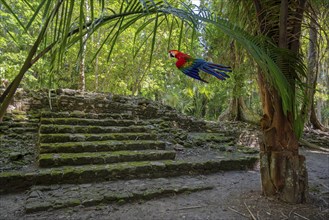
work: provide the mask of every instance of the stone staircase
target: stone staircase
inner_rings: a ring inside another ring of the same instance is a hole
[[[40,143],[40,152],[38,160],[39,167],[45,168],[48,167],[74,166],[87,166],[99,164],[109,164],[127,162],[148,161],[175,160],[175,151],[169,150],[165,150],[165,143],[157,140],[157,136],[149,121],[138,121],[134,120],[128,115],[106,114],[108,115],[80,114],[83,118],[78,118],[76,114],[67,115],[65,119],[63,114],[56,114],[44,114],[40,121],[39,141]]]
[[[0,193],[8,193],[25,190],[26,199],[25,212],[32,212],[78,206],[96,206],[101,204],[118,203],[140,200],[146,200],[161,196],[212,189],[213,186],[208,185],[202,181],[205,177],[198,178],[198,175],[204,175],[221,171],[236,170],[244,170],[253,167],[258,159],[255,155],[233,152],[232,144],[237,138],[225,132],[208,134],[204,130],[205,122],[194,122],[189,118],[182,117],[170,109],[164,110],[144,100],[131,101],[129,106],[126,99],[113,98],[109,101],[102,98],[99,105],[106,107],[100,112],[95,112],[92,108],[91,101],[80,96],[72,101],[70,96],[60,96],[57,106],[62,105],[60,110],[41,112],[39,118],[37,164],[36,169],[0,172]],[[194,152],[194,148],[200,150],[206,138],[210,140],[218,155],[214,155],[212,151],[208,153],[208,158],[195,159],[198,155]],[[84,104],[89,111],[69,110]]]

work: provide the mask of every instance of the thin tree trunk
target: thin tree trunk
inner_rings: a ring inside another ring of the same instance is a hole
[[[81,57],[79,67],[79,90],[84,91],[85,91],[85,84],[86,86],[85,79],[85,61],[87,45],[85,41],[86,40],[86,36],[82,38],[84,42],[82,48]]]
[[[98,92],[99,88],[99,72],[98,74],[99,70],[99,52],[96,56],[95,61],[95,67],[94,71],[95,77],[95,91]],[[98,46],[95,48],[99,48],[100,44],[101,37],[101,33],[99,29],[98,34],[97,41],[96,45]]]
[[[246,106],[245,102],[241,96],[239,97],[233,97],[230,101],[229,106],[218,118],[219,121],[241,121],[250,123],[255,124],[259,124],[259,121],[261,117],[253,112]]]
[[[234,82],[234,86],[232,92],[232,96],[228,107],[218,118],[219,121],[239,121],[248,122],[254,124],[258,124],[259,120],[260,120],[260,116],[253,112],[247,107],[243,98],[241,95],[242,93],[242,89],[244,86],[244,82],[245,80],[243,76],[243,73],[235,73],[233,76]],[[239,55],[239,52],[234,43],[232,41],[230,49],[231,53],[231,59],[233,64],[232,69],[236,69],[237,65],[235,64],[242,64],[244,59],[244,57]]]
[[[87,45],[88,33],[86,33],[84,37],[83,35],[82,42],[83,44],[81,48],[81,57],[79,65],[79,89],[83,91],[85,91],[86,87],[85,76],[85,61],[86,57]],[[90,9],[89,11],[89,7],[88,0],[85,1],[86,12],[87,16],[86,17],[86,22],[90,21],[89,20],[89,16],[88,16]],[[88,31],[88,28],[87,29]]]
[[[313,128],[318,129],[322,131],[329,131],[329,129],[327,128],[319,121],[315,110],[314,103],[312,103],[310,116],[309,120],[313,127]],[[321,103],[319,109],[321,109]],[[319,111],[320,113],[321,115],[321,111]]]
[[[309,125],[313,128],[315,129],[319,129],[324,131],[327,130],[320,122],[317,118],[314,108],[314,97],[316,86],[318,75],[318,68],[317,53],[318,55],[317,46],[318,33],[317,30],[317,17],[316,12],[315,12],[312,17],[310,23],[309,36],[308,59],[308,67],[307,82],[306,82],[309,87],[307,87],[307,95],[305,98],[303,106],[304,113]]]

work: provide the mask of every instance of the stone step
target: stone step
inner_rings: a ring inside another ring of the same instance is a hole
[[[220,133],[216,132],[190,132],[188,135],[187,139],[197,143],[202,143],[206,141],[208,142],[210,141],[218,143],[228,142],[236,140],[236,137],[230,135],[225,132]]]
[[[93,112],[97,111],[99,113],[128,113],[135,109],[136,109],[137,106],[130,104],[127,99],[123,99],[120,101],[115,100],[110,98],[108,99],[103,99],[105,98],[98,99],[94,97],[86,97],[86,94],[80,95],[73,95],[75,96],[61,94],[58,98],[56,102],[57,102],[57,106],[64,112],[68,111],[72,111],[73,108],[76,111]]]
[[[123,151],[103,152],[99,152],[93,153],[89,152],[81,153],[71,153],[49,154],[39,154],[39,167],[48,167],[71,166],[91,164],[106,164],[123,162],[138,161],[144,161],[167,160],[171,160],[175,159],[176,153],[175,151],[161,150],[145,150],[141,151]]]
[[[83,142],[77,142],[55,143],[40,143],[40,153],[70,153],[93,152],[114,151],[133,150],[165,150],[165,143],[161,141],[151,140],[125,140],[121,141],[111,140],[105,141]]]
[[[144,200],[148,200],[160,197],[171,196],[183,193],[189,193],[204,190],[209,190],[215,187],[206,182],[204,176],[195,177],[187,176],[181,176],[183,177],[147,179],[136,179],[125,181],[112,181],[99,183],[85,184],[68,184],[44,186],[35,186],[28,192],[25,204],[25,209],[26,213],[32,213],[40,211],[44,211],[78,206],[80,205],[86,207],[102,205],[107,205],[113,203],[123,204],[129,202]]]
[[[97,119],[131,119],[129,120],[134,119],[134,116],[130,113],[89,113],[77,111],[78,112],[42,112],[41,115],[42,118],[78,118]]]
[[[40,124],[47,124],[68,125],[75,125],[96,126],[122,126],[141,125],[149,125],[153,123],[160,122],[162,121],[160,120],[138,120],[118,119],[100,119],[80,118],[41,118],[40,122],[42,123]]]
[[[122,127],[114,126],[87,126],[73,125],[75,126],[69,125],[54,125],[50,124],[48,125],[40,125],[40,133],[44,134],[51,133],[72,133],[70,134],[77,133],[119,133],[136,132],[145,132],[153,130],[153,126],[136,126],[134,125]]]
[[[38,131],[38,127],[9,127],[2,126],[1,128],[0,126],[0,132],[3,133],[7,133],[11,134],[14,133],[18,134],[31,133],[37,133]]]
[[[42,185],[55,184],[72,183],[72,184],[97,182],[124,179],[147,178],[174,177],[173,176],[200,174],[207,174],[220,171],[237,170],[242,170],[254,167],[259,157],[251,156],[238,156],[232,159],[220,159],[205,161],[198,161],[196,162],[181,160],[150,161],[130,162],[107,164],[72,166],[67,166],[55,168],[45,168],[32,172],[20,171],[4,172],[0,173],[0,193],[13,192],[26,189],[34,185]]]
[[[39,121],[34,122],[30,122],[31,120],[29,122],[23,121],[24,122],[17,121],[19,122],[11,121],[5,121],[0,124],[0,128],[12,128],[16,127],[21,128],[38,128],[39,122]]]
[[[152,133],[121,133],[99,134],[70,134],[65,133],[61,134],[41,134],[39,135],[39,139],[40,143],[53,143],[74,142],[95,141],[114,140],[155,140],[156,138],[156,134]]]

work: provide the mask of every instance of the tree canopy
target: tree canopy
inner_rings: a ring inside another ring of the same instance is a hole
[[[49,19],[46,30],[41,38],[34,57],[43,55],[26,73],[21,85],[30,89],[37,88],[79,88],[79,63],[81,59],[82,44],[87,44],[85,73],[86,77],[85,86],[88,91],[110,92],[129,95],[140,95],[161,101],[174,107],[185,113],[210,119],[216,119],[227,107],[232,96],[243,96],[249,108],[260,114],[260,108],[256,80],[257,64],[268,73],[267,78],[280,90],[285,110],[292,109],[290,93],[287,79],[275,63],[278,52],[268,39],[260,37],[252,24],[256,21],[252,6],[239,1],[232,3],[225,1],[201,1],[199,6],[193,5],[188,1],[177,2],[145,1],[90,1],[86,0],[76,1],[53,1],[49,0],[29,1],[21,1],[1,0],[1,21],[2,30],[0,39],[2,43],[0,59],[0,77],[10,82],[16,77],[41,29]],[[209,85],[200,84],[188,78],[175,69],[172,60],[167,59],[167,49],[179,49],[196,57],[202,57],[213,62],[226,63],[235,67],[231,81],[222,83],[213,79]],[[326,65],[328,58],[328,42],[326,20],[328,14],[322,10],[326,5],[315,1],[304,20],[302,52],[307,54],[308,29],[312,16],[312,9],[320,12],[317,20],[319,35],[318,48],[319,59],[318,63],[319,77],[315,98],[321,107],[318,113],[323,123],[327,123],[324,119],[328,113],[327,100],[328,69]],[[303,59],[298,64],[301,73],[305,72],[302,64],[306,65],[307,60]],[[242,90],[236,91],[231,90],[237,82]],[[86,42],[83,42],[83,36],[87,36]]]

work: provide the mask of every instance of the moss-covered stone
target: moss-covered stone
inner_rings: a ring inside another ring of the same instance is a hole
[[[153,177],[173,176],[191,174],[202,174],[220,171],[221,170],[238,170],[250,168],[254,165],[258,158],[256,157],[247,157],[228,160],[218,160],[202,162],[179,161],[167,160],[161,161],[161,163],[149,161],[117,163],[115,164],[88,165],[73,167],[68,166],[59,168],[43,169],[37,172],[28,173],[22,172],[6,172],[0,173],[0,184],[2,187],[0,192],[9,191],[14,191],[18,189],[23,189],[35,184],[76,183],[78,182],[83,183],[108,180]]]
[[[162,160],[166,160],[175,159],[176,151],[172,151],[154,150],[156,151],[148,150],[143,151],[124,151],[102,152],[97,152],[91,153],[93,152],[83,153],[72,153],[50,154],[41,154],[39,157],[39,167],[46,167],[65,166],[69,165],[72,166],[76,165],[95,164],[100,164],[113,163],[133,161],[141,161]]]
[[[119,113],[97,113],[78,111],[57,112],[53,112],[45,111],[41,113],[41,117],[46,118],[83,118],[98,119],[102,119],[106,118],[111,119],[134,119],[133,115],[130,113],[123,113],[117,114]]]
[[[189,139],[199,143],[202,144],[206,142],[208,142],[225,143],[236,140],[234,136],[227,136],[223,134],[219,133],[189,133],[188,138]]]
[[[80,118],[41,118],[41,123],[44,124],[48,124],[67,125],[79,125],[98,126],[128,126],[135,125],[139,122],[138,121],[132,120],[110,119],[98,119]]]
[[[29,213],[40,211],[45,211],[49,209],[57,209],[77,206],[82,205],[86,207],[91,206],[98,206],[96,205],[115,203],[120,205],[132,201],[149,200],[158,197],[163,197],[177,194],[194,192],[204,190],[208,190],[213,188],[213,186],[202,183],[189,183],[189,185],[185,185],[181,183],[161,185],[161,181],[156,181],[152,183],[152,181],[144,188],[138,187],[126,189],[106,190],[106,186],[102,187],[90,185],[86,191],[82,186],[77,185],[77,191],[73,191],[72,189],[62,189],[60,192],[56,191],[49,191],[47,190],[43,191],[37,190],[32,192],[28,197],[26,205],[26,212]],[[34,192],[43,193],[42,198],[33,198],[32,195]]]
[[[52,204],[48,202],[41,201],[37,201],[35,202],[30,202],[26,204],[25,209],[26,213],[31,213],[35,212],[44,211],[49,209],[52,208]]]
[[[243,146],[238,146],[238,151],[243,153],[246,154],[257,154],[259,153],[259,149],[249,147]]]
[[[52,143],[40,143],[40,153],[68,153],[91,152],[114,151],[123,150],[141,150],[156,149],[163,150],[165,147],[165,143],[161,141],[149,140],[125,140],[121,141],[111,140],[105,141],[81,142]]]
[[[77,133],[83,133],[81,134],[88,133],[92,133],[96,134],[101,133],[116,133],[120,132],[124,133],[135,132],[149,132],[153,130],[146,126],[134,126],[136,125],[119,127],[117,126],[84,126],[60,125],[56,125],[50,124],[52,125],[41,125],[40,128],[40,133],[44,134],[59,133],[72,133],[70,134]]]
[[[155,134],[147,133],[110,133],[108,134],[40,134],[39,139],[41,144],[42,143],[55,143],[72,142],[94,141],[115,140],[153,140],[157,139]]]

